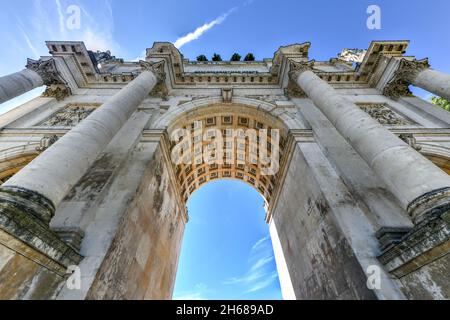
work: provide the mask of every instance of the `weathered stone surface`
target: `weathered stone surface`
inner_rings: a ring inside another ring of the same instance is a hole
[[[375,294],[366,288],[366,278],[361,266],[357,260],[350,244],[335,222],[333,210],[324,198],[306,162],[301,154],[300,149],[296,148],[287,177],[285,181],[276,207],[273,216],[284,251],[297,299],[376,299]],[[295,186],[301,184],[300,188]]]
[[[90,53],[81,42],[47,42],[53,58],[28,62],[31,69],[0,79],[0,101],[45,83],[47,98],[40,97],[0,117],[0,178],[6,188],[0,190],[0,299],[171,299],[183,233],[187,220],[185,204],[191,194],[207,181],[224,178],[237,178],[254,186],[266,198],[267,218],[276,248],[276,258],[286,297],[303,299],[449,299],[448,262],[448,176],[450,169],[449,114],[415,97],[401,98],[396,101],[389,98],[409,94],[408,83],[413,82],[445,97],[449,94],[448,76],[426,68],[401,69],[407,41],[373,42],[363,57],[363,51],[347,51],[338,59],[308,62],[309,43],[281,47],[273,58],[254,62],[217,62],[200,63],[187,61],[171,43],[157,43],[147,51],[146,62],[125,62],[106,53]],[[281,130],[279,171],[273,176],[262,176],[247,158],[241,167],[208,166],[175,167],[169,157],[173,147],[165,137],[178,128],[190,129],[194,119],[201,119],[210,127],[222,131],[236,127],[254,129]],[[65,285],[66,268],[70,264],[78,265],[81,273],[81,290],[72,290]],[[366,282],[370,266],[380,269],[381,289],[369,289]],[[344,59],[359,61],[357,71]]]
[[[171,299],[184,227],[183,217],[176,205],[174,190],[160,150],[155,155],[154,159],[147,170],[137,194],[123,218],[113,243],[107,255],[88,295],[88,299]]]

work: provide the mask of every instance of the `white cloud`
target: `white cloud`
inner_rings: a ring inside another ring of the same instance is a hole
[[[265,237],[257,241],[253,247],[252,246],[252,251],[256,251],[257,250],[265,244],[270,238],[269,234],[268,236]]]
[[[251,293],[259,291],[268,287],[278,278],[278,276],[276,272],[271,273],[273,274],[266,275],[265,279],[262,281],[258,282],[251,287],[251,288],[246,291],[246,293]]]
[[[199,27],[194,31],[182,37],[181,37],[174,42],[174,46],[179,49],[186,44],[198,39],[199,38],[206,32],[215,26],[219,25],[225,21],[229,15],[233,13],[237,8],[238,7],[234,7],[227,12],[218,17],[214,20]]]
[[[205,284],[201,283],[195,286],[194,290],[190,291],[180,292],[176,294],[173,298],[175,300],[207,300],[207,295],[212,292]]]
[[[278,277],[277,273],[269,264],[274,261],[273,252],[271,246],[267,245],[270,238],[270,236],[266,236],[255,243],[250,252],[250,259],[251,265],[247,272],[242,277],[234,277],[222,282],[225,285],[244,285],[244,293],[252,293],[266,288],[272,284]]]

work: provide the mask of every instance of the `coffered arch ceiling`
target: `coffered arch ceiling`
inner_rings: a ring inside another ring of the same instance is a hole
[[[280,184],[281,168],[287,156],[288,129],[284,122],[263,110],[239,104],[218,104],[192,109],[180,115],[167,128],[168,135],[175,138],[170,144],[173,159],[176,146],[187,141],[180,138],[176,139],[176,132],[181,129],[191,133],[192,142],[190,148],[191,152],[188,156],[191,161],[177,165],[175,160],[173,164],[176,178],[182,200],[186,203],[193,193],[207,183],[222,179],[232,179],[244,182],[256,189],[265,198],[267,210]],[[273,174],[267,170],[270,162],[261,163],[261,158],[265,154],[260,150],[267,143],[267,156],[278,163]],[[259,132],[267,132],[267,141],[260,138]],[[205,153],[207,149],[211,149],[209,160]],[[215,150],[220,150],[219,146],[223,146],[222,152]]]

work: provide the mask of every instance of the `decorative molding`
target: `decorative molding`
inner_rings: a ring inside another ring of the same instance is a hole
[[[221,91],[222,98],[224,103],[230,103],[232,102],[233,94],[233,89],[231,88],[223,88]]]
[[[302,73],[306,71],[313,71],[313,67],[315,62],[313,59],[313,61],[307,62],[300,62],[290,61],[290,69],[289,76],[290,80],[294,82],[296,85],[298,77],[301,73]]]
[[[429,63],[427,58],[420,60],[412,60],[402,59],[397,70],[392,78],[388,83],[384,89],[382,93],[386,96],[396,100],[401,97],[408,96],[413,96],[409,89],[409,85],[413,83],[418,74],[422,71],[430,67]]]
[[[63,84],[67,84],[57,69],[56,64],[54,59],[44,60],[42,59],[38,60],[28,59],[27,62],[26,68],[31,70],[39,74],[43,81],[46,86],[56,85]]]
[[[93,111],[97,108],[93,106],[73,106],[69,105],[61,111],[56,113],[50,118],[41,124],[40,126],[51,127],[73,127],[77,125],[82,121],[88,117]]]
[[[164,82],[166,78],[166,75],[164,67],[165,66],[165,62],[164,60],[157,62],[152,62],[142,61],[142,60],[138,62],[143,71],[144,70],[153,72],[154,74],[157,78],[158,82]]]
[[[306,98],[307,96],[303,90],[297,85],[297,80],[300,74],[306,71],[313,71],[313,66],[315,62],[314,61],[306,62],[300,62],[290,61],[290,65],[289,80],[287,87],[285,89],[285,93],[288,97],[295,98]]]
[[[42,96],[43,97],[55,98],[57,101],[61,101],[65,99],[67,97],[71,95],[71,90],[68,86],[60,84],[56,85],[52,85],[48,86]]]
[[[400,134],[399,137],[402,140],[410,146],[417,151],[421,151],[423,147],[418,144],[416,139],[413,134]]]
[[[58,141],[59,137],[57,135],[53,135],[51,136],[45,136],[41,139],[40,144],[37,148],[36,146],[36,151],[40,152],[41,153],[48,149],[50,147],[55,143]]]
[[[161,99],[166,100],[169,92],[165,82],[166,78],[165,67],[164,69],[165,63],[164,59],[163,61],[155,62],[139,61],[140,67],[144,70],[153,72],[157,79],[157,83],[150,93],[150,96],[163,98]]]
[[[386,104],[374,103],[357,103],[358,106],[365,112],[375,119],[381,124],[383,125],[398,126],[411,125],[411,123],[401,117],[389,108]]]
[[[361,49],[343,49],[341,53],[338,55],[338,59],[343,61],[346,62],[351,62],[362,63],[366,54],[367,54],[367,50]]]

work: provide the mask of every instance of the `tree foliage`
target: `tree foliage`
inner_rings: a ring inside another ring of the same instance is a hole
[[[244,59],[244,61],[255,61],[255,57],[252,53],[248,53]]]
[[[242,57],[238,53],[234,53],[231,58],[230,60],[233,61],[238,62],[236,61],[240,61]]]
[[[433,97],[431,100],[433,104],[442,108],[445,110],[450,111],[450,101],[447,100],[443,98],[437,97]]]
[[[205,62],[209,60],[208,59],[205,55],[200,55],[197,57],[197,61],[201,62]]]
[[[221,54],[217,54],[215,52],[212,58],[212,61],[218,62],[223,60],[222,59],[220,55]]]

